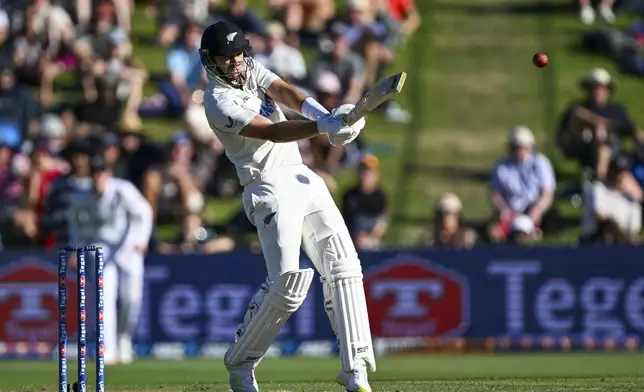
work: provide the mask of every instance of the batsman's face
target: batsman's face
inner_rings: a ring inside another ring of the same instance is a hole
[[[239,81],[244,73],[245,69],[244,53],[239,53],[232,56],[220,56],[215,58],[215,62],[218,67],[223,71],[225,75],[233,81]]]

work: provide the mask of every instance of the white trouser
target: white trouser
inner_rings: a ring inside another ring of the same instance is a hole
[[[332,198],[324,181],[316,174],[305,166],[301,165],[286,168],[277,172],[270,173],[246,186],[243,193],[243,207],[250,221],[256,226],[267,268],[268,279],[272,281],[287,272],[299,269],[300,261],[300,250],[303,242],[307,255],[314,244],[306,244],[316,238],[316,230],[324,230],[318,236],[326,235],[330,232],[336,232],[345,235],[346,247],[355,255],[355,250],[342,217]],[[321,271],[319,261],[322,253],[309,255],[318,271]],[[313,219],[314,214],[320,217]]]
[[[115,360],[118,355],[118,346],[119,338],[131,339],[133,333],[140,314],[144,280],[144,256],[140,253],[131,251],[125,253],[121,251],[116,254],[117,260],[107,260],[104,269],[104,297],[105,357],[107,361]]]
[[[354,355],[349,351],[365,353],[364,358],[371,369],[375,371],[375,366],[364,297],[361,269],[356,250],[342,216],[322,179],[304,165],[282,168],[277,172],[268,173],[248,184],[243,192],[243,205],[248,218],[256,227],[266,263],[269,283],[286,273],[300,269],[300,248],[304,248],[319,274],[324,285],[325,307],[333,328],[341,342],[341,354],[344,370],[354,369]],[[354,293],[359,293],[358,298],[351,298],[351,305],[339,300],[342,293],[334,300],[342,304],[333,304],[336,291],[333,287],[344,284],[343,278],[352,281],[349,285],[356,283]],[[342,317],[359,318],[359,326],[355,330],[339,321]],[[342,354],[342,346],[349,352]],[[334,306],[338,312],[334,316]]]

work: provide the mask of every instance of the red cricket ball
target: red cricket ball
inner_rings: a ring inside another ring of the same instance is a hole
[[[548,63],[548,58],[545,54],[541,53],[536,53],[533,57],[533,64],[538,67],[540,68],[545,67]]]

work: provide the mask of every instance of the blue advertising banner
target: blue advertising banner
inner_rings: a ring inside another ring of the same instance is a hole
[[[508,343],[530,339],[567,339],[569,345],[578,346],[585,342],[608,339],[618,345],[639,348],[644,332],[644,248],[581,248],[525,249],[500,247],[463,251],[421,250],[409,252],[377,252],[360,254],[373,335],[382,341],[418,338],[426,339],[447,337],[475,339],[496,338]],[[262,255],[248,253],[230,253],[218,255],[149,255],[146,259],[145,282],[142,313],[135,333],[138,355],[168,356],[185,355],[221,355],[232,340],[252,296],[266,277]],[[0,255],[0,357],[23,355],[50,355],[57,340],[57,289],[56,253],[4,251]],[[320,284],[315,281],[305,302],[280,334],[278,354],[324,354],[334,351],[335,340],[325,312]],[[70,343],[75,332],[75,286],[69,277]],[[302,267],[310,266],[308,260],[302,258]],[[113,286],[106,282],[106,290]]]

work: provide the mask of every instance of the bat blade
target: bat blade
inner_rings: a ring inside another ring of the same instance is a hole
[[[383,103],[391,99],[402,91],[407,75],[404,71],[391,76],[372,86],[358,102],[351,112],[345,115],[344,121],[349,125],[353,125],[362,117],[375,109]]]

